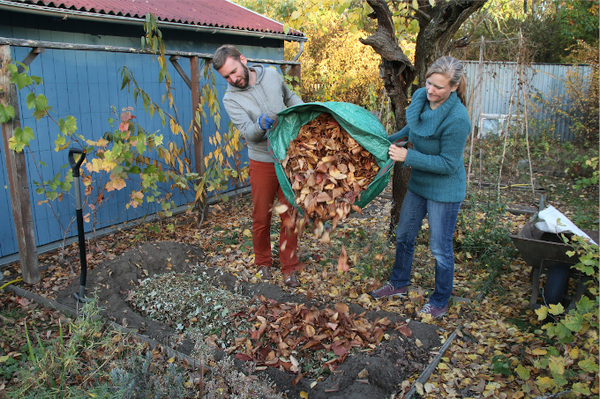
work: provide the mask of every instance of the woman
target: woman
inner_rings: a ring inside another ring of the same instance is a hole
[[[463,158],[463,150],[471,127],[465,104],[466,81],[462,64],[452,57],[447,56],[439,59],[428,69],[426,76],[426,87],[416,90],[406,112],[407,126],[388,138],[394,144],[400,137],[408,136],[415,148],[408,149],[392,144],[389,149],[390,158],[397,162],[404,162],[404,167],[412,167],[407,193],[403,202],[396,232],[396,257],[390,281],[382,288],[369,292],[375,298],[405,296],[408,291],[416,237],[426,213],[428,217],[430,234],[430,248],[435,259],[435,289],[428,302],[418,313],[430,314],[435,318],[441,317],[447,313],[449,300],[452,292],[454,272],[453,235],[460,206],[466,195],[466,176]]]

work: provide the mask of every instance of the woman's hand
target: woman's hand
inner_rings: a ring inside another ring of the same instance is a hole
[[[397,145],[392,144],[389,148],[389,155],[391,160],[398,162],[404,162],[406,158],[408,150],[406,148],[395,146]]]

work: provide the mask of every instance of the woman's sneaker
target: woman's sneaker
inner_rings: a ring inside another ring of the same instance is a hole
[[[429,314],[435,319],[439,318],[447,314],[448,310],[448,306],[446,304],[446,306],[442,308],[438,308],[431,305],[431,304],[428,303],[417,313],[421,316],[425,316],[423,315]]]
[[[408,291],[408,287],[406,286],[398,289],[394,288],[392,284],[389,281],[386,285],[376,290],[372,291],[368,293],[374,298],[377,299],[385,297],[394,297],[401,298],[407,295]]]

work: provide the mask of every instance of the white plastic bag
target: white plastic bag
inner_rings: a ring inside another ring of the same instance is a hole
[[[534,225],[540,230],[546,232],[559,234],[562,233],[572,233],[576,235],[584,237],[590,240],[592,244],[599,245],[591,239],[587,234],[580,229],[563,214],[552,206],[548,206],[547,208],[539,212],[538,215],[539,221]]]

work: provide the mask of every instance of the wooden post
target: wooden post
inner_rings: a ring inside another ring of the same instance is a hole
[[[10,83],[10,74],[7,67],[12,62],[10,46],[6,45],[0,45],[0,101],[4,106],[9,105],[14,108],[15,116],[12,120],[2,124],[2,139],[11,198],[12,212],[18,245],[21,270],[23,281],[31,285],[40,281],[36,243],[34,231],[25,158],[24,152],[17,153],[9,149],[9,141],[16,129],[20,127],[19,107],[16,86]]]
[[[200,76],[199,57],[193,55],[190,59],[191,88],[193,113],[194,117],[193,128],[193,136],[194,154],[195,170],[198,174],[200,179],[205,174],[203,140],[203,135],[201,121],[200,98]],[[205,193],[202,197],[200,210],[203,214],[198,218],[203,221],[206,217],[208,212],[207,199]]]

